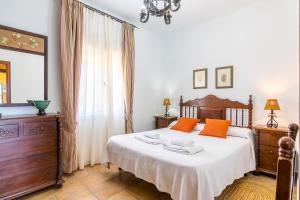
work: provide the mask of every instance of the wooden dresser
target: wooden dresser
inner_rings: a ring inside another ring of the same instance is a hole
[[[263,125],[257,125],[259,126],[255,126],[256,139],[257,155],[256,154],[257,162],[257,172],[261,172],[273,175],[277,175],[277,170],[278,150],[279,146],[278,142],[281,137],[288,136],[288,128],[282,127],[276,128],[268,128],[267,126]]]
[[[62,178],[61,159],[61,147],[60,143],[61,139],[60,131],[61,123],[61,116],[53,114],[53,115],[50,114],[45,116],[28,115],[16,116],[7,116],[0,119],[0,200],[14,199],[33,192],[37,191],[46,187],[54,185],[60,187],[63,182]]]
[[[154,116],[155,120],[155,127],[156,129],[165,128],[169,126],[169,123],[170,125],[173,121],[177,120],[177,117],[175,116],[171,116],[157,115],[159,116]]]

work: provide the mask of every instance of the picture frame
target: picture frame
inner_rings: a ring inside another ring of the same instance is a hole
[[[233,66],[227,66],[223,67],[220,67],[216,68],[215,74],[216,84],[216,89],[222,89],[229,88],[233,88]]]
[[[201,69],[193,70],[193,88],[196,89],[206,89],[208,84],[207,85],[208,81],[207,79],[208,75],[208,71],[207,68],[203,68]]]

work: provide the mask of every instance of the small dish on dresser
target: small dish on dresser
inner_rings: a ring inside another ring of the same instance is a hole
[[[34,105],[39,111],[37,115],[46,115],[46,112],[45,111],[49,105],[51,101],[49,100],[28,100],[28,103],[30,103]]]

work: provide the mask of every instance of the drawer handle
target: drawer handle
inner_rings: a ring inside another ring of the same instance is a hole
[[[42,125],[40,128],[40,131],[44,131],[45,129],[44,125],[43,127]]]

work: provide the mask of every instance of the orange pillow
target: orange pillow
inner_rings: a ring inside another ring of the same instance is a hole
[[[201,135],[208,136],[223,138],[225,138],[227,137],[227,133],[228,129],[231,124],[231,121],[227,120],[210,119],[206,119],[206,123],[204,128],[200,133]]]
[[[176,130],[185,132],[190,133],[196,125],[200,120],[199,119],[189,118],[180,118],[177,122],[173,127],[171,127],[172,130]]]

